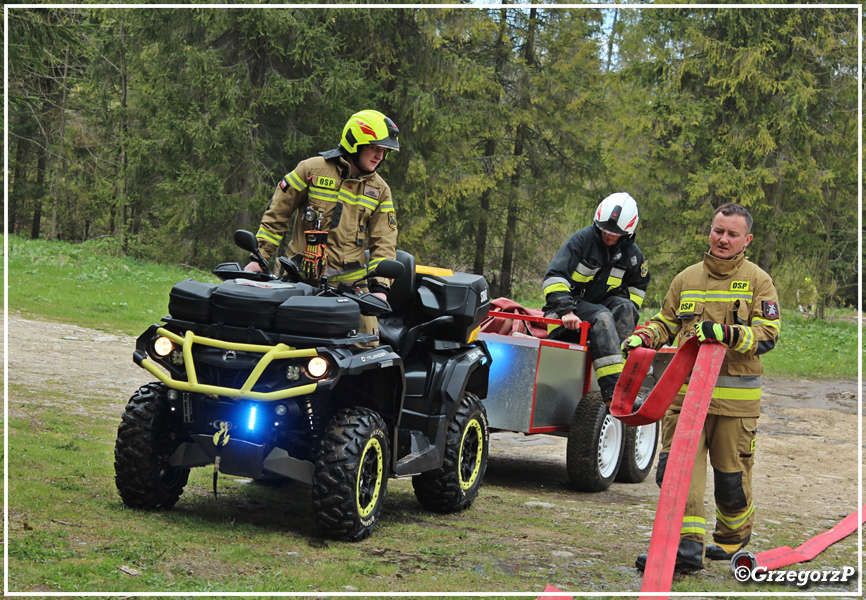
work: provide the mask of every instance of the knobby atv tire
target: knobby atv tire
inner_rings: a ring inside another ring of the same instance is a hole
[[[629,426],[624,426],[624,435],[622,457],[615,481],[625,483],[639,483],[645,480],[652,467],[658,443],[660,425],[658,421],[650,424],[635,427]],[[640,397],[645,398],[651,391],[644,387],[640,392]]]
[[[182,469],[170,466],[168,460],[181,442],[170,431],[171,414],[165,388],[162,384],[152,383],[142,387],[130,398],[119,426],[115,449],[115,484],[124,503],[131,507],[152,510],[167,510],[175,505],[188,481],[189,469]]]
[[[343,409],[333,417],[325,432],[314,467],[312,498],[316,523],[321,532],[330,537],[351,541],[361,541],[371,534],[383,505],[387,489],[390,455],[385,423],[377,413],[365,408]]]
[[[620,465],[623,443],[623,424],[612,416],[605,406],[600,392],[594,391],[586,394],[577,405],[571,421],[568,437],[566,458],[569,480],[575,489],[586,492],[597,492],[606,490],[614,480]]]
[[[465,393],[455,415],[448,424],[443,464],[441,468],[413,477],[413,486],[416,497],[425,508],[433,512],[450,513],[461,511],[470,507],[479,493],[486,470],[489,444],[489,433],[486,411],[482,403],[474,395]]]

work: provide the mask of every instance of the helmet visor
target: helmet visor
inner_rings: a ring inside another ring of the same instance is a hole
[[[603,223],[596,220],[596,226],[604,233],[610,235],[622,237],[627,234],[614,222],[609,222]]]

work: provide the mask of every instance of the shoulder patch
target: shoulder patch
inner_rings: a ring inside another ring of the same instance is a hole
[[[648,273],[648,261],[644,261],[641,265],[640,269],[640,273],[641,277],[646,277]]]
[[[762,301],[762,310],[764,318],[774,320],[780,318],[780,313],[778,303],[774,301]]]
[[[388,224],[391,229],[395,230],[397,229],[397,225],[396,214],[393,212],[389,212],[388,215]]]
[[[285,178],[281,179],[278,185],[282,192],[286,192],[289,186],[288,180],[284,177]]]

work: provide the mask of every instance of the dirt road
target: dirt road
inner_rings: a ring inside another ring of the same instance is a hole
[[[767,376],[759,428],[754,484],[758,519],[751,546],[757,552],[775,547],[774,534],[787,533],[794,546],[831,527],[858,507],[857,483],[859,462],[857,381],[853,380],[814,381],[784,380]],[[14,390],[9,405],[10,412],[27,411],[28,404],[38,402],[43,406],[47,400],[32,390],[52,388],[71,394],[63,400],[63,411],[85,411],[84,403],[77,403],[75,390],[100,389],[99,395],[115,399],[100,407],[94,417],[118,420],[130,392],[153,378],[131,362],[134,338],[11,314],[8,319],[9,383]],[[594,495],[577,493],[569,488],[565,464],[565,438],[498,433],[492,436],[488,474],[479,504],[495,498],[498,489],[521,490],[530,504],[566,518],[573,504],[627,505],[641,518],[622,542],[629,552],[645,551],[651,531],[651,520],[659,494],[652,473],[642,484],[614,484],[608,491]],[[827,550],[836,563],[858,564],[852,542]],[[591,525],[599,534],[617,538],[624,525],[601,519]],[[731,578],[721,567],[711,570],[708,577]],[[708,525],[715,523],[709,507]],[[711,476],[707,491],[713,489]],[[86,408],[92,415],[92,402]],[[531,554],[533,547],[522,549]]]

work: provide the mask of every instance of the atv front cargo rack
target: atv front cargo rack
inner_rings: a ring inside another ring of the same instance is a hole
[[[182,336],[158,326],[156,333],[167,338],[182,348],[183,360],[188,381],[175,380],[170,374],[164,372],[140,350],[135,352],[134,360],[168,387],[186,392],[201,393],[210,396],[221,396],[233,399],[243,399],[265,401],[276,401],[313,393],[318,386],[318,382],[270,392],[256,392],[252,391],[264,371],[273,360],[314,357],[319,355],[315,348],[297,349],[282,343],[271,346],[265,345],[237,343],[214,339],[198,335],[189,330]],[[191,350],[194,343],[231,351],[262,353],[263,355],[240,389],[199,383]]]

